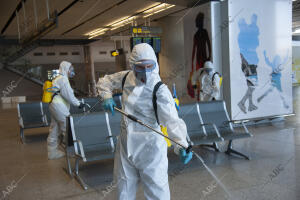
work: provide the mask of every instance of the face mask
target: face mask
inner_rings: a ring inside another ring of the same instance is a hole
[[[135,72],[135,75],[137,79],[144,83],[148,82],[147,81],[147,77],[146,72]]]
[[[211,71],[212,73],[212,69],[210,68],[205,68],[205,70],[204,68],[205,72],[209,74]]]
[[[137,79],[141,81],[141,82],[146,84],[150,77],[151,77],[151,73],[153,72],[135,72],[135,75]]]
[[[147,83],[147,79],[149,79],[153,70],[154,70],[156,66],[156,62],[152,60],[143,60],[136,62],[133,66],[136,78],[142,82],[143,83]]]

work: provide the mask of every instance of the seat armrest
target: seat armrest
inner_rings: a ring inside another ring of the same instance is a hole
[[[74,144],[78,144],[80,151],[80,155],[79,153],[75,148],[75,155],[81,158],[82,158],[83,161],[86,162],[86,159],[82,143],[80,140],[73,140]]]
[[[19,117],[19,124],[23,129],[24,127],[23,118],[21,117]]]
[[[229,121],[225,121],[224,124],[229,123],[233,124],[231,123],[238,124],[242,124],[243,127],[246,133],[251,135],[247,128],[245,124],[245,122],[249,122],[251,120],[231,120]]]
[[[44,113],[43,115],[42,119],[43,117],[43,121],[46,125],[50,125],[48,123],[47,117]]]
[[[214,129],[216,133],[219,138],[222,138],[217,127],[214,123],[206,123],[202,124],[199,125],[203,126],[212,126]]]
[[[251,121],[249,120],[230,120],[223,123],[229,123],[240,124]]]
[[[106,139],[109,140],[111,138],[116,138],[117,140],[117,136],[107,136]]]
[[[118,137],[117,139],[118,136],[108,136],[107,135],[106,140],[110,140],[111,138],[114,139],[114,137],[117,141]],[[114,142],[111,146],[112,148],[112,152],[115,152],[116,149],[115,146]]]

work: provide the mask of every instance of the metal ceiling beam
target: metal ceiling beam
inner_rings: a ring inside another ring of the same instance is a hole
[[[3,28],[2,27],[1,34],[3,34],[4,33],[13,20],[16,16],[16,11],[19,12],[22,7],[22,2],[24,3],[27,1],[25,0],[21,0],[14,11],[13,12],[13,13]],[[62,15],[65,12],[77,3],[80,1],[78,0],[73,0],[71,3],[58,13],[58,16]]]
[[[61,11],[58,13],[58,17],[59,16],[61,15],[73,6],[78,2],[79,2],[79,0],[75,0],[72,2],[66,7]]]
[[[98,40],[94,39],[59,39],[41,39],[36,41],[41,46],[46,46],[63,45],[85,45]],[[0,38],[0,44],[3,45],[19,45],[19,40],[17,39],[10,39]]]
[[[164,3],[166,3],[180,6],[189,7],[194,7],[208,2],[212,0],[151,0],[154,1]]]
[[[69,29],[61,34],[62,35],[64,35],[76,29],[86,23],[105,13],[110,10],[126,2],[128,0],[123,0],[117,3],[102,11],[94,16],[93,16],[79,24],[75,26],[70,29]]]
[[[14,11],[13,12],[12,14],[3,28],[2,27],[1,34],[2,34],[4,33],[13,20],[16,16],[16,11],[19,12],[19,11],[22,7],[23,2],[25,5],[26,0],[21,0]]]

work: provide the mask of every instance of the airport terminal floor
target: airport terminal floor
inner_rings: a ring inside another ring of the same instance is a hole
[[[255,137],[248,139],[235,141],[234,147],[251,156],[251,161],[202,148],[196,148],[196,152],[200,154],[208,165],[221,181],[232,196],[228,197],[221,187],[217,184],[207,171],[195,157],[189,164],[184,166],[175,154],[169,152],[169,182],[172,200],[217,200],[224,199],[247,200],[300,200],[300,170],[298,166],[300,159],[300,118],[297,114],[300,110],[300,88],[296,87],[294,91],[294,110],[296,115],[288,118],[283,122],[272,123],[250,126],[249,130]],[[0,137],[0,193],[0,199],[8,199],[12,200],[27,199],[45,200],[56,199],[88,200],[93,199],[116,199],[116,189],[112,182],[113,160],[100,161],[81,166],[82,176],[89,186],[88,190],[83,190],[76,180],[70,178],[64,170],[66,163],[65,159],[53,160],[47,160],[46,136],[47,138],[48,128],[26,130],[26,144],[22,144],[19,139],[19,129],[17,119],[17,111],[15,107],[7,108],[2,105],[0,119],[1,132]],[[137,199],[144,199],[141,186],[137,194]]]

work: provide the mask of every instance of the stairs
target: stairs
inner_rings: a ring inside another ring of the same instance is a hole
[[[35,42],[31,43],[31,44],[21,48],[15,52],[11,55],[10,55],[4,59],[3,63],[5,64],[3,65],[6,65],[13,62],[22,57],[28,53],[35,49],[39,46],[38,42]]]

